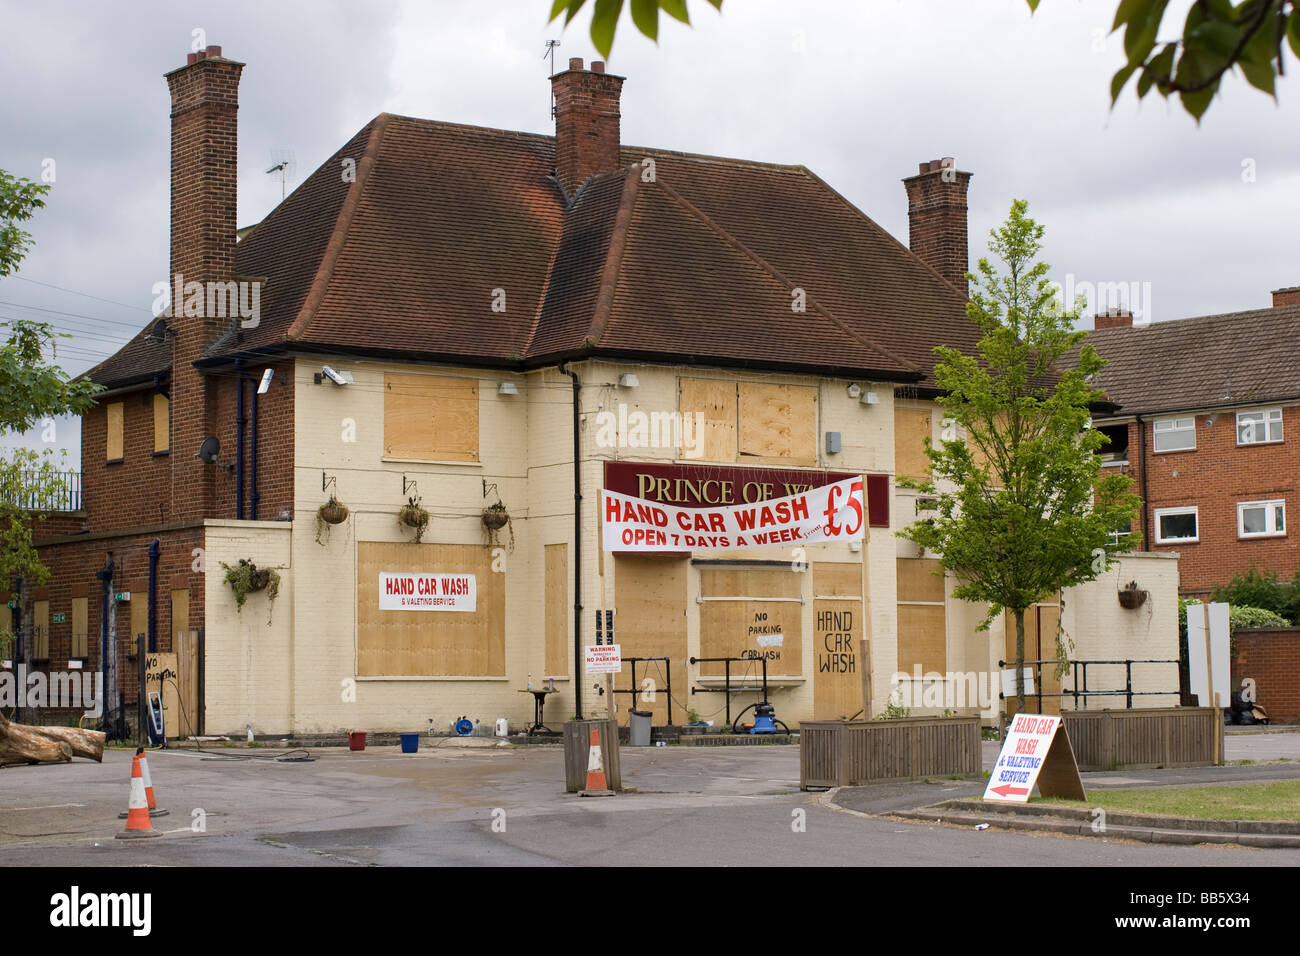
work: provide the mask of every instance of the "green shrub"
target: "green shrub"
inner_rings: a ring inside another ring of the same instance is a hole
[[[1218,586],[1212,591],[1211,601],[1228,603],[1234,606],[1265,609],[1292,623],[1300,621],[1300,568],[1292,581],[1282,581],[1275,571],[1262,572],[1253,566],[1247,572],[1234,576],[1227,585]]]
[[[1240,606],[1231,606],[1229,611],[1230,629],[1233,633],[1242,628],[1273,628],[1289,626],[1289,622],[1284,618],[1270,610],[1264,608]]]

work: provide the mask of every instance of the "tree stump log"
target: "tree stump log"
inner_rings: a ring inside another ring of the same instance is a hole
[[[0,714],[0,765],[9,764],[56,762],[69,762],[74,755],[101,762],[106,736],[103,732],[67,727],[37,727],[14,723]]]

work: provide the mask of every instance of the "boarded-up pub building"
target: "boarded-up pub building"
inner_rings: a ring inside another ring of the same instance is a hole
[[[621,78],[576,59],[554,77],[554,137],[379,114],[259,223],[236,234],[237,103],[242,66],[211,46],[168,75],[172,122],[171,309],[88,375],[107,389],[84,419],[82,527],[41,542],[53,579],[22,599],[41,629],[27,661],[34,667],[100,666],[101,647],[118,656],[123,697],[132,700],[130,651],[141,632],[159,653],[177,652],[186,726],[209,733],[445,730],[457,717],[527,726],[534,709],[526,686],[554,678],[547,723],[603,712],[609,701],[581,667],[581,650],[608,619],[624,657],[667,658],[638,666],[636,690],[652,680],[654,723],[725,716],[724,672],[754,688],[765,657],[771,699],[784,722],[880,712],[896,689],[895,673],[994,672],[1007,651],[1003,626],[976,632],[983,610],[952,599],[935,561],[895,536],[923,507],[894,478],[924,470],[923,436],[938,435],[932,349],[939,342],[973,350],[977,331],[964,315],[968,173],[936,161],[905,180],[912,248],[902,245],[807,169],[622,145],[619,132]],[[862,540],[721,550],[706,539],[649,555],[601,548],[600,489],[685,507],[759,502],[851,477],[863,479],[866,529]],[[1136,555],[1089,588],[1031,612],[1030,657],[1048,656],[1060,613],[1083,657],[1175,658],[1177,557]],[[241,611],[225,573],[242,559],[277,573],[279,585],[248,594]],[[1152,597],[1139,612],[1117,606],[1114,575],[1138,579]],[[1143,688],[1177,690],[1176,668],[1136,674]],[[349,509],[341,524],[320,524],[317,511],[333,497]],[[422,529],[398,520],[413,501],[428,513]],[[240,299],[240,308],[213,309],[213,286]],[[483,511],[500,502],[510,521],[489,529]],[[398,582],[419,579],[442,589],[437,598]],[[633,690],[627,665],[615,688]],[[633,697],[616,695],[621,720]]]

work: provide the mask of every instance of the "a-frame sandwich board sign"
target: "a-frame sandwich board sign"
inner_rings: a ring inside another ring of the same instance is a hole
[[[984,799],[1026,803],[1037,784],[1041,796],[1080,800],[1087,799],[1072,748],[1060,717],[1018,713],[1013,718],[984,795]]]

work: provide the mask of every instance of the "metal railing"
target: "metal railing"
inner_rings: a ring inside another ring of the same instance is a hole
[[[82,488],[81,473],[77,471],[68,471],[48,473],[40,471],[22,471],[20,475],[21,491],[16,494],[12,493],[6,496],[9,501],[24,510],[44,512],[76,512],[82,509]]]
[[[1133,709],[1133,697],[1178,695],[1181,690],[1138,691],[1133,689],[1132,668],[1133,664],[1170,664],[1178,666],[1181,661],[1173,659],[1071,660],[1070,664],[1073,689],[1054,692],[1043,692],[1042,670],[1043,664],[1057,665],[1058,660],[1025,660],[1023,666],[1034,668],[1034,682],[1038,692],[1025,694],[1027,699],[1036,697],[1040,714],[1043,698],[1074,698],[1075,710],[1087,708],[1087,698],[1093,696],[1125,696],[1127,709]],[[1116,666],[1121,665],[1125,667],[1125,685],[1124,689],[1088,690],[1088,667],[1090,666]],[[1015,668],[1015,661],[998,661],[1000,668]],[[1009,699],[1007,694],[999,693],[999,699]]]
[[[672,709],[671,659],[667,657],[624,657],[621,661],[631,664],[631,688],[613,688],[613,694],[633,694],[633,703],[631,709],[636,709],[635,702],[635,696],[643,691],[638,688],[636,677],[636,664],[646,662],[663,662],[665,675],[667,699],[667,726],[673,726]]]

